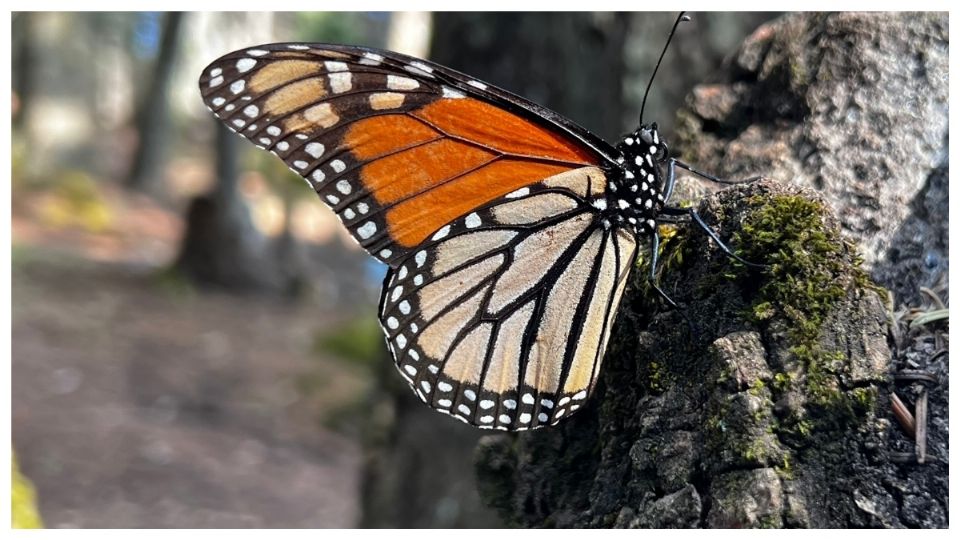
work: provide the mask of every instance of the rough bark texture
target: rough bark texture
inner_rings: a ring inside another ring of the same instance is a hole
[[[664,289],[681,304],[696,330],[694,336],[676,311],[660,311],[642,282],[643,264],[623,301],[599,385],[588,407],[553,430],[485,437],[476,456],[483,499],[499,510],[507,523],[520,526],[669,527],[943,527],[948,523],[946,376],[931,394],[930,451],[933,456],[925,465],[892,461],[906,437],[892,425],[889,400],[893,363],[887,341],[887,309],[856,264],[856,251],[838,235],[839,230],[859,243],[873,277],[905,297],[916,297],[919,286],[941,279],[946,267],[947,18],[945,14],[811,14],[789,16],[758,29],[731,60],[725,82],[697,88],[680,117],[679,147],[685,160],[725,177],[763,176],[820,190],[824,206],[810,192],[767,181],[731,189],[702,201],[701,210],[711,225],[745,254],[773,265],[765,272],[744,274],[694,230],[685,230],[664,248]]]
[[[910,204],[924,188],[929,178],[947,167],[948,105],[948,18],[946,13],[838,13],[791,15],[762,26],[747,39],[724,70],[724,82],[698,87],[690,97],[688,110],[681,111],[678,147],[682,147],[684,158],[726,178],[748,177],[760,172],[769,177],[817,189],[836,212],[845,233],[858,241],[868,268],[885,259],[900,228],[914,211]],[[940,236],[933,231],[921,231],[932,240]]]

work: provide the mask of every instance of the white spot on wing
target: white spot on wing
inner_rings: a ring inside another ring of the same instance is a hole
[[[304,149],[305,152],[315,158],[318,158],[322,156],[325,150],[325,148],[323,144],[315,142],[311,142],[306,145]]]
[[[442,89],[443,93],[443,97],[451,99],[457,99],[464,98],[465,94],[455,89],[443,85]]]
[[[384,58],[381,55],[370,52],[365,52],[362,59],[358,63],[365,65],[371,65],[375,66],[380,64]]]
[[[389,259],[392,255],[392,251],[388,249],[382,249],[379,254],[381,258],[385,259]]]
[[[439,382],[437,386],[438,389],[443,392],[448,392],[452,390],[454,388],[449,383],[445,382]]]
[[[527,186],[514,191],[504,196],[509,199],[522,197],[529,194],[530,190]]]
[[[368,221],[362,226],[357,229],[358,234],[363,240],[368,239],[376,233],[377,229],[376,225],[373,221]]]
[[[324,62],[326,69],[330,72],[343,72],[348,70],[347,64],[343,62],[335,61],[326,61]]]
[[[404,69],[412,73],[433,78],[432,77],[433,68],[421,62],[417,62],[415,61],[404,67]]]
[[[344,171],[346,167],[343,161],[339,160],[334,160],[330,163],[330,167],[337,173]]]
[[[467,84],[482,90],[486,90],[489,86],[484,83],[476,80],[470,80]]]
[[[467,228],[476,228],[482,224],[481,220],[478,214],[475,212],[467,216],[465,220],[465,224]]]
[[[245,81],[242,79],[235,81],[230,85],[230,89],[233,94],[239,94],[244,90],[245,86]]]
[[[329,78],[331,90],[335,93],[341,93],[349,91],[352,87],[352,74],[349,72],[338,72],[336,73],[331,73],[328,78]]]
[[[247,117],[253,118],[257,116],[259,112],[259,108],[255,105],[250,105],[244,108],[243,112]]]
[[[319,169],[315,169],[311,176],[318,183],[323,182],[325,179],[325,174]]]
[[[268,54],[268,51],[264,50],[257,49],[254,49],[246,51],[246,54],[259,57]]]
[[[281,130],[279,127],[275,126],[269,126],[266,130],[267,133],[273,136],[278,136],[281,134]]]
[[[214,87],[218,86],[224,82],[224,80],[222,76],[218,76],[211,79],[210,79],[209,83],[209,87],[213,88]]]
[[[437,240],[441,239],[445,237],[449,234],[450,230],[450,225],[445,225],[432,236],[432,240]]]
[[[336,187],[338,191],[345,195],[349,195],[352,190],[350,183],[346,180],[341,180],[336,183]]]
[[[211,102],[214,106],[219,107],[225,103],[225,99],[222,97],[215,97]]]
[[[257,61],[251,58],[242,58],[236,62],[236,67],[239,72],[243,73],[248,71],[256,65]]]
[[[387,88],[394,90],[413,90],[419,88],[420,84],[419,82],[412,78],[394,75],[387,75]]]

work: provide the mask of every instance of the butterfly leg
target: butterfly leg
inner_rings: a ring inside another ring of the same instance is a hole
[[[756,268],[766,268],[767,265],[750,262],[736,255],[703,220],[697,211],[693,208],[665,207],[660,211],[667,216],[676,216],[687,215],[710,237],[725,254],[743,264],[749,267]]]
[[[698,334],[692,320],[688,317],[683,309],[661,289],[657,282],[657,276],[658,256],[660,240],[659,232],[655,229],[651,236],[651,258],[650,271],[647,277],[647,281],[663,300],[667,302],[670,306],[677,310],[687,323],[691,333],[695,341]]]

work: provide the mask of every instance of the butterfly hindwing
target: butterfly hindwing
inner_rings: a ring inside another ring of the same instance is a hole
[[[592,203],[602,197],[606,181],[600,169],[585,167],[545,179],[540,183],[517,190],[436,231],[424,245],[401,261],[384,283],[379,316],[398,367],[420,398],[435,408],[479,427],[524,430],[554,423],[578,409],[593,388],[615,313],[637,247],[631,234],[603,225],[601,214]]]
[[[281,158],[289,167],[307,180],[325,203],[332,207],[355,239],[372,255],[394,267],[438,230],[503,195],[565,172],[602,163],[606,158],[603,143],[562,118],[513,95],[437,65],[384,51],[335,45],[275,44],[241,50],[220,58],[205,69],[200,81],[204,102],[228,127]]]

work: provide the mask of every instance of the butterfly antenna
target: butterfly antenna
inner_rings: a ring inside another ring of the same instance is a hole
[[[658,69],[663,59],[669,45],[680,23],[682,22],[692,20],[683,12],[681,12],[674,24],[655,67],[648,83],[641,106],[640,119],[640,125],[643,125],[642,118],[646,100]]]

